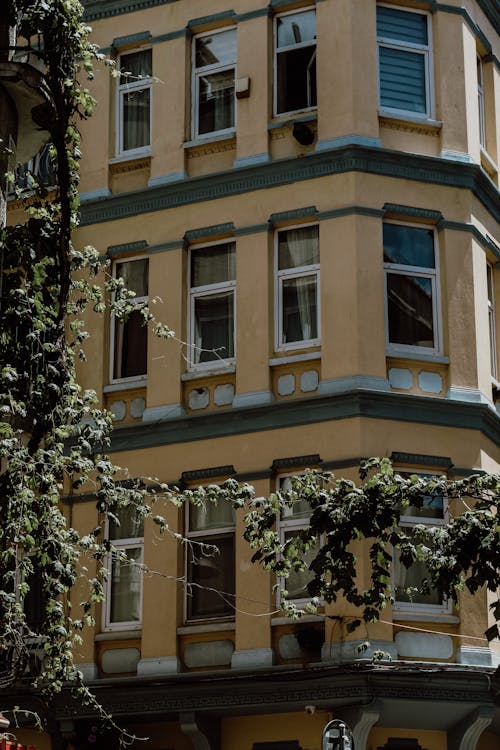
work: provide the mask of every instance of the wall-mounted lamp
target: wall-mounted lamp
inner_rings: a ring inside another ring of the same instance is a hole
[[[322,739],[322,750],[355,750],[353,736],[351,731],[347,724],[341,720],[336,719],[327,723],[323,730]]]

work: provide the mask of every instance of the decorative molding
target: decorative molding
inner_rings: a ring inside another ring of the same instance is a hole
[[[209,26],[214,27],[220,25],[224,25],[227,23],[234,23],[236,20],[236,12],[231,8],[230,10],[223,11],[213,14],[189,20],[186,27],[193,33],[203,30]]]
[[[360,146],[352,146],[330,152],[310,153],[300,159],[294,158],[280,160],[247,168],[243,171],[233,170],[192,178],[183,182],[150,188],[85,203],[81,208],[81,225],[86,225],[119,219],[165,209],[232,196],[331,175],[357,171],[391,177],[471,190],[484,205],[495,219],[500,220],[500,208],[499,191],[478,165],[461,163],[434,157],[410,154],[384,149],[370,149]]]
[[[292,222],[301,219],[313,217],[318,213],[318,211],[315,205],[296,209],[292,209],[282,212],[271,214],[269,218],[269,224],[274,227],[280,224]]]
[[[199,728],[196,722],[196,718],[194,712],[182,713],[179,717],[179,722],[181,730],[190,740],[193,746],[194,750],[211,750],[210,744],[206,736]]]
[[[321,458],[319,454],[310,454],[312,455],[307,455],[277,459],[273,460],[271,468],[272,472],[282,472],[285,470],[298,468],[302,469],[308,467],[320,465],[322,462]]]
[[[442,122],[431,120],[415,120],[404,118],[395,117],[384,113],[379,113],[379,125],[388,129],[416,134],[438,137],[442,126]]]
[[[469,232],[478,243],[482,245],[484,249],[490,250],[497,259],[500,260],[500,247],[487,235],[482,234],[480,230],[475,225],[463,222],[450,221],[443,218],[437,224],[438,231],[445,229],[456,231]]]
[[[442,149],[440,153],[440,158],[458,162],[460,163],[473,164],[474,161],[469,153],[446,149]]]
[[[260,667],[268,667],[273,665],[274,661],[274,652],[272,648],[257,648],[253,649],[242,649],[234,651],[231,658],[231,669],[254,669]]]
[[[125,36],[118,37],[112,40],[111,48],[117,51],[124,47],[128,47],[138,45],[143,43],[150,42],[152,36],[150,31],[142,31],[144,32],[139,32]]]
[[[201,241],[205,239],[212,238],[216,236],[233,235],[235,227],[233,222],[229,222],[227,223],[219,224],[206,227],[187,230],[184,235],[184,238],[187,243],[193,243]]]
[[[114,427],[111,438],[111,452],[120,452],[176,443],[182,443],[284,428],[359,417],[420,424],[428,424],[477,431],[496,444],[500,444],[500,416],[486,403],[431,398],[424,396],[358,388],[351,391],[324,396],[315,396],[295,400],[271,402],[272,394],[266,391],[256,393],[266,395],[269,400],[267,404],[260,404],[251,409],[236,409],[170,418],[166,415],[157,417],[155,425],[149,422],[145,425],[137,423]],[[250,407],[253,401],[251,397],[245,406]],[[170,407],[155,407],[161,410]]]
[[[450,457],[434,456],[433,455],[419,454],[396,452],[392,452],[390,459],[394,464],[403,465],[413,465],[425,467],[440,468],[446,470],[452,467],[452,462]]]
[[[138,240],[132,242],[114,245],[108,247],[107,252],[108,257],[124,256],[136,254],[148,248],[148,243],[144,240]]]
[[[227,465],[223,466],[220,466],[182,472],[181,478],[180,482],[196,482],[202,480],[218,477],[227,477],[234,476],[236,472],[233,465]]]
[[[185,144],[188,159],[194,159],[203,156],[232,151],[236,149],[236,139],[234,135],[232,135],[220,140],[215,139],[212,141],[201,143],[192,142],[189,144]]]
[[[380,138],[371,137],[354,134],[350,134],[348,135],[340,136],[335,138],[322,140],[317,142],[315,149],[318,152],[333,150],[350,146],[355,145],[371,148],[377,148],[381,147],[381,142]]]
[[[449,747],[455,750],[476,750],[479,739],[484,730],[491,725],[495,712],[494,706],[484,705],[479,707],[463,720],[450,730],[448,732],[448,739]]]
[[[147,157],[135,158],[124,161],[110,162],[109,169],[111,175],[115,175],[129,173],[149,169],[151,161],[151,156],[145,156]]]
[[[446,399],[454,400],[478,403],[489,404],[491,403],[481,391],[475,388],[451,386],[446,393]]]
[[[368,736],[370,731],[379,719],[383,704],[379,701],[374,701],[370,706],[352,707],[345,707],[342,711],[342,717],[352,729],[354,742],[354,747],[362,750],[367,747]]]
[[[399,204],[385,203],[383,207],[384,215],[401,216],[410,219],[422,219],[436,224],[442,220],[443,216],[441,212],[435,210],[402,205]]]
[[[460,645],[457,650],[456,662],[461,664],[484,667],[489,667],[494,666],[492,658],[493,655],[491,650],[487,647]]]

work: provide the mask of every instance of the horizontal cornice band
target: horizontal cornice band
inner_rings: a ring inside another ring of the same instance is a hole
[[[478,165],[378,148],[373,148],[357,145],[350,145],[345,147],[310,154],[300,159],[292,158],[199,177],[189,178],[184,181],[117,195],[86,202],[81,205],[81,224],[85,226],[205,201],[213,200],[312,179],[355,171],[407,180],[412,180],[471,190],[496,220],[500,222],[500,207],[499,192]]]
[[[166,445],[221,438],[250,433],[308,425],[345,419],[364,418],[431,425],[478,431],[496,444],[500,444],[500,418],[487,404],[457,401],[363,389],[325,397],[316,397],[295,401],[278,402],[267,406],[187,416],[176,419],[118,427],[113,431],[111,441],[111,452],[131,451]]]

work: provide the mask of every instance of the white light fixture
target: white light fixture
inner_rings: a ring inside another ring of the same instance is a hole
[[[341,720],[336,719],[328,722],[323,731],[322,738],[322,750],[355,750],[353,736],[351,731],[347,724]]]

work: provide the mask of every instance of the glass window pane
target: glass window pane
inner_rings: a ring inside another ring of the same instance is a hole
[[[382,6],[377,6],[377,36],[413,44],[428,45],[428,32],[427,15],[420,13],[408,12]]]
[[[444,499],[442,495],[425,495],[423,498],[423,503],[421,508],[414,505],[408,506],[402,509],[402,515],[407,516],[431,519],[444,519]]]
[[[300,499],[293,503],[292,507],[285,508],[283,512],[283,517],[288,520],[292,519],[308,517],[311,512],[311,508],[310,503],[306,500]],[[280,488],[284,491],[289,491],[293,490],[292,481],[292,477],[283,477],[280,481]]]
[[[111,623],[128,622],[137,622],[141,620],[140,604],[142,577],[142,570],[133,563],[141,563],[142,549],[138,547],[125,550],[128,561],[123,561],[115,557],[112,564],[111,585],[110,618]]]
[[[207,295],[194,299],[195,349],[195,362],[207,362],[219,359],[226,359],[234,357],[234,296],[232,291]]]
[[[384,223],[383,230],[384,262],[416,267],[435,268],[434,235],[433,230],[428,228],[420,228],[388,223]]]
[[[316,106],[317,102],[316,69],[316,46],[307,46],[278,53],[276,62],[277,68],[277,113],[291,112]]]
[[[219,528],[233,527],[235,523],[234,508],[230,502],[222,500],[216,503],[206,501],[203,506],[190,506],[189,511],[189,531],[194,531],[207,530]]]
[[[191,287],[197,287],[227,281],[231,281],[235,279],[235,247],[234,243],[227,243],[197,250],[193,250],[191,254]]]
[[[387,292],[389,339],[389,343],[433,348],[435,343],[434,334],[432,288],[431,279],[403,274],[387,273]]]
[[[152,76],[152,58],[151,49],[120,56],[120,70],[130,75],[120,76],[120,84],[134,83],[141,78],[146,78]]]
[[[313,275],[300,278],[284,279],[282,285],[283,321],[283,343],[313,340],[318,337],[317,316],[317,276]]]
[[[316,40],[316,14],[314,10],[310,10],[305,12],[278,17],[276,21],[277,35],[277,44],[278,48],[286,46],[293,45]]]
[[[136,89],[123,92],[123,150],[130,150],[150,145],[150,88]]]
[[[235,121],[234,69],[212,73],[200,77],[199,84],[199,115],[198,130],[199,134],[209,133],[234,127]]]
[[[212,617],[218,617],[234,614],[234,582],[234,534],[229,535],[211,536],[202,539],[205,543],[216,546],[219,551],[212,556],[206,556],[202,555],[197,545],[188,548],[188,582],[194,585],[187,588],[187,607],[188,619],[198,619]]]
[[[124,280],[125,286],[130,290],[135,292],[137,297],[143,297],[148,295],[148,258],[125,262],[116,263],[116,277]]]
[[[425,62],[425,55],[381,46],[379,50],[380,100],[382,107],[419,113],[427,113],[427,106]]]
[[[147,371],[147,328],[144,324],[144,319],[141,313],[133,311],[125,322],[116,320],[115,325],[114,357],[113,378],[123,378],[146,375]]]
[[[112,540],[127,539],[143,537],[143,530],[144,524],[143,519],[135,510],[133,506],[127,506],[117,510],[115,514],[119,520],[119,525],[112,521],[109,523],[109,538]]]
[[[278,270],[319,264],[319,227],[318,229],[318,225],[278,232]]]
[[[296,600],[310,598],[307,588],[308,584],[314,577],[313,571],[308,570],[309,566],[318,554],[320,548],[319,539],[313,547],[304,553],[302,558],[306,565],[306,569],[301,572],[292,571],[287,579],[283,581],[284,588],[288,591],[287,600]],[[297,531],[287,531],[285,534],[285,541],[296,535]]]
[[[429,571],[423,562],[416,561],[408,568],[401,563],[399,551],[395,549],[394,560],[394,566],[395,598],[397,602],[433,605],[443,605],[443,597],[438,589],[432,589],[427,593],[422,592],[422,582],[429,577]]]
[[[234,63],[236,59],[236,30],[232,29],[225,32],[218,33],[197,38],[195,41],[195,48],[196,68],[217,64],[224,65]]]

